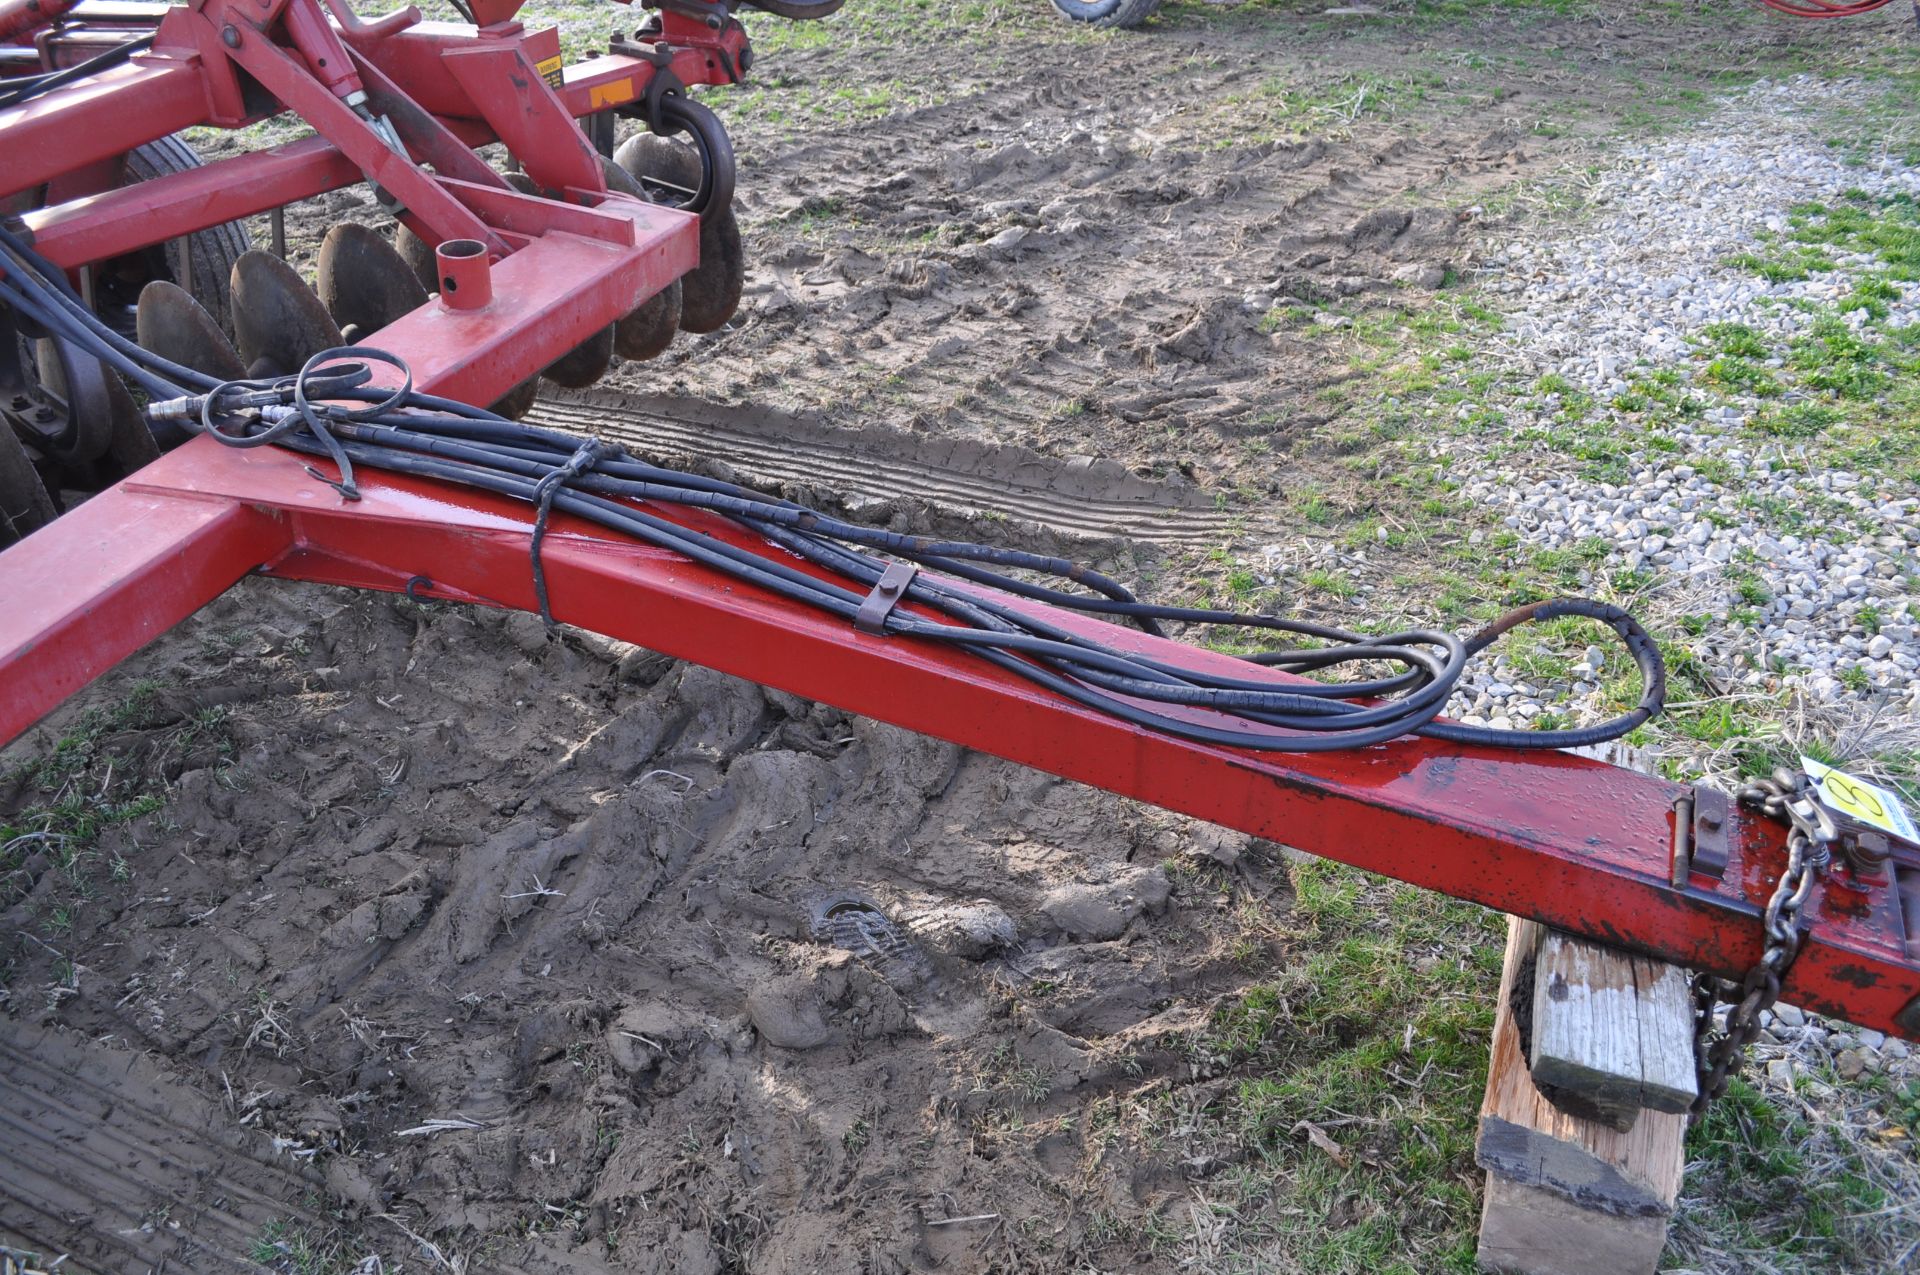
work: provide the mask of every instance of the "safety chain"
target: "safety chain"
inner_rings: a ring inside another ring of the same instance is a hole
[[[1742,807],[1764,813],[1789,825],[1788,864],[1772,894],[1764,915],[1765,949],[1760,960],[1739,983],[1702,973],[1692,983],[1696,1017],[1694,1046],[1699,1092],[1690,1110],[1690,1121],[1698,1123],[1712,1102],[1726,1090],[1730,1073],[1737,1071],[1746,1050],[1762,1029],[1761,1016],[1778,1001],[1781,983],[1800,949],[1799,914],[1817,877],[1827,869],[1839,830],[1831,814],[1817,801],[1808,775],[1781,767],[1770,777],[1742,787],[1736,798]],[[1723,1031],[1714,1031],[1714,1008],[1721,1002],[1731,1005]]]

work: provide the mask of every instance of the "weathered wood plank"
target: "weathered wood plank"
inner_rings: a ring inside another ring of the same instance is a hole
[[[1494,1032],[1488,1086],[1482,1112],[1476,1158],[1481,1167],[1508,1181],[1545,1190],[1592,1211],[1616,1218],[1663,1218],[1671,1212],[1683,1174],[1684,1115],[1648,1111],[1626,1131],[1571,1115],[1550,1103],[1535,1084],[1523,1054],[1512,1008],[1513,987],[1526,956],[1536,945],[1541,926],[1512,917]]]
[[[1677,968],[1561,934],[1546,933],[1538,944],[1530,1015],[1524,1015],[1520,1030],[1536,1083],[1555,1100],[1576,1114],[1602,1117],[1622,1129],[1629,1127],[1643,1109],[1670,1112],[1686,1111],[1697,1093],[1692,1050],[1692,1004],[1685,973]],[[1648,752],[1618,742],[1574,751],[1630,769],[1651,772],[1655,763]]]
[[[1640,1106],[1642,1077],[1636,985],[1632,957],[1550,931],[1541,937],[1536,952],[1529,1064],[1535,1083],[1548,1089],[1567,1089],[1623,1126],[1632,1122]]]
[[[1667,1227],[1664,1217],[1622,1218],[1587,1211],[1548,1191],[1489,1176],[1476,1258],[1481,1269],[1513,1275],[1652,1275],[1665,1247]]]
[[[1636,985],[1640,1003],[1643,1097],[1648,1108],[1663,1111],[1688,1111],[1699,1092],[1694,1051],[1694,1004],[1687,972],[1679,967],[1647,957],[1635,957]]]
[[[1684,973],[1676,968],[1549,933],[1533,922],[1511,918],[1476,1159],[1489,1172],[1477,1257],[1482,1269],[1526,1275],[1649,1275],[1657,1269],[1684,1165],[1685,1107],[1692,1098],[1691,1005]],[[1650,769],[1646,755],[1618,745],[1583,751],[1619,765]],[[1550,1099],[1535,1080],[1540,1071],[1560,1082],[1555,1094],[1607,1119],[1585,1119]]]
[[[1534,1081],[1543,1088],[1570,1092],[1620,1128],[1628,1125],[1642,1108],[1673,1113],[1687,1110],[1698,1090],[1691,1060],[1691,1007],[1685,975],[1679,969],[1551,931],[1543,936],[1537,951],[1529,1059]]]

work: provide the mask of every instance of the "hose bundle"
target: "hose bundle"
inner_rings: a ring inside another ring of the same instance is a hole
[[[542,612],[548,608],[540,542],[555,508],[610,531],[675,553],[770,593],[854,623],[893,562],[879,553],[929,569],[908,579],[875,628],[886,635],[954,646],[1079,704],[1154,732],[1263,751],[1316,752],[1370,746],[1411,734],[1457,743],[1520,749],[1587,746],[1626,734],[1660,712],[1666,675],[1656,643],[1631,616],[1613,604],[1559,598],[1515,610],[1469,638],[1427,629],[1375,636],[1274,616],[1142,602],[1116,580],[1069,561],[1017,550],[895,533],[854,523],[723,481],[649,464],[611,445],[519,423],[455,401],[415,391],[401,359],[369,347],[346,347],[316,355],[295,377],[225,383],[150,355],[98,321],[53,269],[16,237],[0,229],[6,272],[0,276],[0,299],[105,359],[162,401],[148,414],[233,446],[275,445],[334,461],[340,477],[317,476],[357,500],[356,466],[401,473],[512,497],[536,508],[531,567]],[[1564,616],[1592,617],[1614,630],[1641,672],[1642,694],[1634,709],[1596,726],[1554,730],[1494,729],[1436,720],[1473,657],[1516,626]],[[1161,637],[1166,623],[1230,626],[1322,642],[1244,656],[1245,664],[1301,675],[1386,663],[1399,671],[1342,682],[1285,682],[1202,669],[1108,645],[1013,603],[1013,597],[1124,622]],[[684,525],[655,511],[669,507],[697,509],[728,519],[768,546],[764,552]],[[400,370],[400,389],[373,388],[371,362]],[[1038,583],[1007,572],[1030,572],[1079,589]]]

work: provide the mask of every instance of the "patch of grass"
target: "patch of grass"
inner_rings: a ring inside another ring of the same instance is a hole
[[[1723,355],[1709,362],[1704,374],[1707,381],[1730,391],[1747,393],[1762,398],[1779,397],[1785,390],[1779,379],[1770,371],[1747,358],[1731,355]]]
[[[0,897],[23,897],[39,878],[30,879],[24,869],[37,858],[61,875],[67,893],[52,901],[55,917],[66,904],[91,897],[96,887],[86,866],[101,834],[161,809],[165,802],[162,769],[169,759],[196,753],[218,758],[230,751],[223,708],[211,708],[184,716],[174,715],[159,705],[160,682],[136,682],[116,704],[91,710],[45,754],[22,763],[0,777],[0,790],[14,793],[12,809],[0,811]],[[119,882],[128,870],[120,859],[109,877]],[[130,755],[136,748],[144,755],[140,762]]]
[[[1765,359],[1771,353],[1759,332],[1748,325],[1740,323],[1727,322],[1711,324],[1701,330],[1701,336],[1723,355],[1747,359]]]
[[[1357,587],[1345,573],[1324,569],[1307,571],[1302,577],[1303,583],[1307,588],[1343,601],[1354,597],[1358,591]]]
[[[1757,413],[1748,423],[1748,428],[1771,437],[1801,440],[1819,437],[1846,420],[1845,412],[1818,402],[1802,401]]]
[[[1889,278],[1905,281],[1920,279],[1920,204],[1906,192],[1877,198],[1861,190],[1849,191],[1833,205],[1808,204],[1797,206],[1791,211],[1788,235],[1796,244],[1829,248],[1842,252],[1871,254],[1885,264]]]
[[[1857,1151],[1843,1137],[1820,1134],[1795,1107],[1775,1104],[1749,1083],[1737,1077],[1687,1140],[1696,1181],[1704,1179],[1743,1242],[1799,1270],[1854,1268],[1863,1234],[1875,1225],[1871,1214],[1886,1202],[1882,1192],[1869,1179]]]
[[[1772,283],[1798,282],[1810,278],[1812,274],[1829,272],[1837,267],[1837,262],[1825,253],[1811,248],[1791,246],[1776,252],[1764,253],[1743,252],[1731,255],[1726,260],[1728,265],[1755,273]]]
[[[1259,1230],[1283,1269],[1344,1272],[1471,1270],[1478,1176],[1473,1164],[1474,1114],[1482,1088],[1501,950],[1499,918],[1475,908],[1333,864],[1315,861],[1290,865],[1296,900],[1291,919],[1312,942],[1302,963],[1222,1004],[1191,1048],[1204,1066],[1226,1067],[1239,1077],[1227,1096],[1205,1114],[1225,1137],[1255,1156],[1237,1185],[1235,1225]],[[1337,1149],[1333,1153],[1304,1134],[1308,1124]]]
[[[1789,364],[1799,372],[1802,385],[1830,393],[1841,399],[1864,402],[1873,399],[1890,388],[1895,370],[1907,370],[1897,351],[1832,315],[1818,317],[1807,335],[1794,341],[1788,356]]]
[[[368,1267],[342,1237],[289,1219],[277,1219],[268,1223],[248,1248],[248,1259],[265,1269],[283,1275],[347,1275]]]

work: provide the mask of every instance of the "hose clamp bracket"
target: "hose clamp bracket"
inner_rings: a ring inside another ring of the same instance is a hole
[[[854,618],[854,625],[859,631],[883,637],[887,619],[903,597],[918,571],[918,567],[910,562],[896,561],[888,566],[860,606]]]

